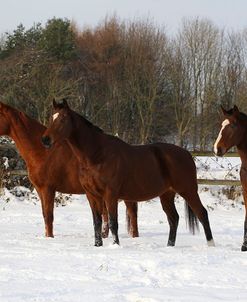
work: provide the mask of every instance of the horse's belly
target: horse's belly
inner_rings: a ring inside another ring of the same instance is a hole
[[[154,192],[134,192],[129,194],[125,192],[122,193],[119,199],[125,200],[128,201],[146,201],[157,197],[163,195],[163,193],[167,190],[162,189],[162,190]]]
[[[122,186],[120,194],[122,196],[119,198],[126,200],[144,201],[147,200],[160,196],[166,191],[168,190],[170,186],[168,182],[166,182],[163,178],[163,181],[159,180],[159,181],[155,183],[154,181],[150,179],[150,181],[147,185],[147,183],[133,183],[129,185]]]

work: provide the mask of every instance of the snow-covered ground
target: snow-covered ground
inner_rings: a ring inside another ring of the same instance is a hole
[[[182,199],[178,198],[176,203],[180,218],[176,247],[166,247],[168,236],[168,223],[158,200],[139,203],[139,223],[140,237],[133,239],[128,237],[125,227],[125,207],[123,203],[119,203],[119,228],[120,246],[112,245],[112,238],[105,239],[103,248],[94,247],[93,228],[90,208],[84,196],[73,196],[71,203],[64,207],[60,206],[55,209],[55,220],[54,224],[55,238],[51,239],[44,238],[44,227],[40,204],[32,194],[25,197],[14,197],[7,191],[0,199],[0,302],[51,302],[104,301],[111,302],[115,301],[142,302],[169,301],[247,301],[246,273],[247,269],[247,253],[240,252],[243,234],[244,208],[239,197],[238,202],[228,201],[227,195],[221,193],[221,188],[215,188],[211,191],[201,187],[200,194],[203,203],[208,209],[216,247],[207,247],[203,231],[193,236],[187,230],[184,215],[184,204]],[[204,177],[203,165],[197,163],[200,171]],[[214,176],[218,173],[216,166]]]

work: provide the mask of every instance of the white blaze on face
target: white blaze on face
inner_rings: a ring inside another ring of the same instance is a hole
[[[214,151],[216,155],[217,153],[217,146],[222,136],[222,132],[227,125],[231,123],[230,122],[229,119],[225,119],[222,123],[222,127],[216,140],[214,146]]]
[[[56,113],[52,116],[53,120],[54,122],[56,118],[57,119],[59,115],[59,113]]]

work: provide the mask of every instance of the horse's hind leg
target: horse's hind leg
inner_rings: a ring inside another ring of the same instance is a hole
[[[244,229],[244,239],[241,249],[241,251],[247,251],[247,193],[244,187],[243,189],[243,193],[245,205],[245,212],[246,210],[245,214]]]
[[[132,238],[137,237],[139,237],[138,227],[137,218],[137,213],[138,209],[137,202],[129,202],[125,201],[126,207],[126,213],[127,229],[129,234]],[[109,234],[109,222],[108,213],[104,202],[103,208],[102,221],[103,219],[102,230],[102,238],[107,238]]]
[[[241,249],[241,251],[247,251],[247,214],[245,215],[244,228],[244,239]]]
[[[55,191],[48,188],[42,189],[36,188],[36,189],[41,200],[41,201],[43,216],[45,224],[45,236],[48,237],[54,237],[53,232],[53,223],[54,217],[53,213],[54,209],[54,205]]]
[[[129,234],[132,238],[137,237],[139,237],[138,226],[137,218],[138,208],[137,202],[135,202],[129,201],[131,202],[124,201],[126,206],[126,213],[127,229]]]
[[[175,195],[175,192],[171,191],[168,191],[161,196],[160,195],[160,199],[162,206],[162,207],[167,216],[168,221],[170,228],[168,241],[167,246],[173,246],[175,245],[177,230],[179,220],[179,216],[175,207],[174,199]]]
[[[186,201],[203,226],[208,245],[209,246],[215,246],[211,230],[207,211],[202,204],[199,196],[196,190],[191,189],[190,187],[190,191],[185,193],[180,194]]]

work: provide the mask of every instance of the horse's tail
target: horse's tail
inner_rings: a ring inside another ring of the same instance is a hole
[[[186,201],[185,204],[185,212],[186,220],[187,224],[189,227],[190,232],[194,235],[196,231],[200,231],[199,230],[198,218],[195,215],[191,208],[190,207]]]

